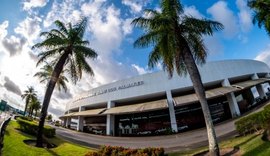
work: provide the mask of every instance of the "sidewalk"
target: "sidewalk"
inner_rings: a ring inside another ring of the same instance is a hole
[[[161,136],[141,137],[122,137],[102,136],[79,132],[60,127],[56,127],[56,135],[62,138],[82,145],[96,148],[100,145],[105,145],[120,146],[134,148],[157,147],[161,147],[165,148],[166,152],[170,152],[184,150],[188,150],[203,146],[208,146],[208,140],[206,130],[207,129],[203,128],[178,134]],[[220,141],[237,135],[237,133],[234,124],[237,119],[232,119],[216,125],[215,126],[215,130],[217,135],[218,141]],[[253,110],[245,115],[261,110],[265,105],[261,107]]]

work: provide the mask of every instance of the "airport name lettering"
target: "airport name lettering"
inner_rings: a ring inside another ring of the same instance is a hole
[[[121,90],[133,87],[140,86],[144,84],[144,81],[137,81],[139,82],[135,82],[127,84],[126,84],[116,87],[111,88],[98,91],[91,94],[85,97],[82,97],[74,101],[75,102],[89,97],[93,97],[95,96],[104,94],[117,91],[120,90]]]

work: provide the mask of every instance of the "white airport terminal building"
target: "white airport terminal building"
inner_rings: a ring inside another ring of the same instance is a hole
[[[168,134],[174,132],[176,133],[191,130],[205,126],[202,110],[197,98],[191,81],[188,75],[179,77],[176,73],[172,78],[169,78],[167,73],[163,71],[159,71],[121,80],[92,89],[87,92],[76,97],[66,105],[65,114],[61,118],[63,126],[70,128],[75,128],[79,131],[90,133],[103,135],[122,136],[159,135]],[[199,67],[199,69],[205,89],[209,107],[214,124],[239,116],[260,104],[264,102],[268,97],[270,78],[270,69],[265,63],[253,60],[225,60],[219,61],[209,62]]]

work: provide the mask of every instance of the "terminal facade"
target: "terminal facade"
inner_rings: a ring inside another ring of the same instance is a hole
[[[188,75],[179,77],[176,73],[170,80],[166,72],[160,71],[161,72],[150,73],[118,81],[95,88],[79,96],[66,105],[65,114],[59,118],[63,121],[63,126],[70,127],[76,121],[75,128],[79,131],[90,133],[103,135],[122,136],[162,135],[165,134],[181,132],[203,127],[205,124],[201,107],[196,95],[191,81]],[[249,110],[261,103],[268,98],[270,75],[270,69],[265,63],[253,60],[226,60],[222,61],[209,62],[198,68],[199,69],[205,89],[209,107],[214,124],[239,116]]]

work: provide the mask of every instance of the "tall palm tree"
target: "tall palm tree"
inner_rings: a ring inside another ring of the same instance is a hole
[[[33,105],[34,105],[33,101],[31,102],[30,103],[28,107],[29,107],[29,112],[28,117],[32,117],[33,113]]]
[[[255,12],[253,18],[253,24],[258,23],[258,25],[261,29],[262,25],[266,30],[269,36],[270,34],[270,1],[268,0],[249,0],[248,2],[248,6],[253,9],[254,9]]]
[[[180,75],[189,73],[189,75],[193,84],[195,92],[200,102],[204,116],[207,129],[209,144],[209,151],[211,155],[219,155],[219,149],[207,101],[205,96],[205,92],[200,75],[199,71],[196,64],[200,64],[205,63],[207,54],[205,46],[203,42],[203,35],[212,35],[214,30],[215,31],[223,29],[223,25],[217,22],[205,19],[198,19],[185,15],[181,3],[177,0],[161,0],[161,11],[152,10],[150,9],[144,10],[146,16],[135,18],[131,23],[136,27],[141,28],[146,32],[134,42],[134,47],[138,47],[142,48],[152,46],[154,47],[149,56],[149,60],[148,64],[151,69],[160,62],[163,64],[163,70],[167,71],[170,78],[172,77],[175,70],[179,76]]]
[[[30,115],[31,113],[31,117],[33,115],[33,111],[35,111],[35,116],[37,116],[37,113],[38,111],[41,107],[40,101],[36,98],[34,98],[31,102],[30,107],[31,111]]]
[[[30,103],[31,105],[31,101],[37,97],[36,92],[32,86],[26,88],[29,88],[23,92],[25,93],[21,95],[21,97],[24,101],[25,98],[25,104],[24,117],[26,114],[26,112],[29,106]]]
[[[41,69],[41,71],[37,72],[34,76],[39,78],[40,79],[40,83],[48,83],[50,79],[53,72],[53,65],[49,64],[50,63],[45,62],[45,64]],[[57,80],[56,85],[59,91],[61,91],[61,89],[64,89],[65,93],[67,90],[66,82],[68,82],[68,79],[64,76],[64,72],[67,72],[67,70],[62,70],[62,71],[59,76],[58,81]]]
[[[86,46],[90,43],[83,39],[87,24],[87,19],[83,18],[80,22],[74,25],[70,23],[66,25],[62,22],[58,20],[54,22],[54,23],[58,29],[53,29],[48,32],[43,32],[39,35],[45,38],[42,42],[36,44],[32,47],[33,49],[37,48],[43,50],[39,55],[39,60],[36,65],[47,60],[53,59],[56,63],[53,70],[52,75],[48,83],[43,102],[42,107],[39,124],[37,138],[36,147],[42,147],[42,141],[43,128],[45,120],[47,113],[47,111],[54,88],[65,65],[69,70],[68,74],[69,74],[73,83],[77,84],[76,83],[82,76],[82,71],[88,72],[92,77],[94,74],[92,69],[86,60],[87,57],[93,59],[97,57],[97,53],[91,48]]]

